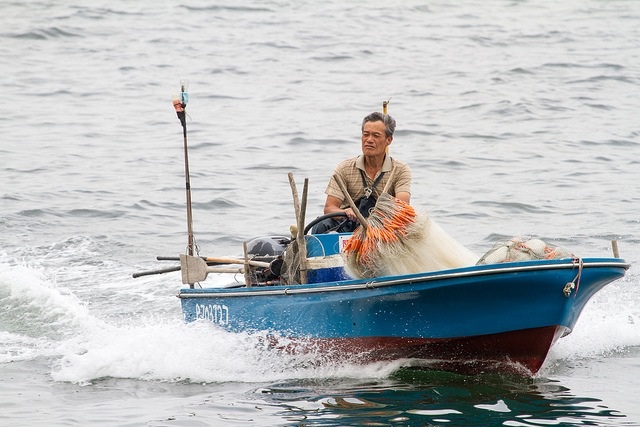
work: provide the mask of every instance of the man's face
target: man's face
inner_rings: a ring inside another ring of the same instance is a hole
[[[385,131],[385,124],[381,121],[377,121],[373,122],[369,122],[365,123],[362,133],[362,151],[365,156],[377,156],[381,155],[385,152],[386,148],[392,141],[392,137],[387,137]]]

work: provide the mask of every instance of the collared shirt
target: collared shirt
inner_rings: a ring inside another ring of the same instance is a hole
[[[350,196],[355,201],[364,196],[364,192],[365,188],[362,181],[360,170],[364,172],[365,179],[367,183],[367,187],[371,188],[381,172],[385,172],[383,177],[373,190],[373,195],[376,199],[381,194],[388,181],[392,167],[396,168],[393,181],[388,191],[391,196],[395,196],[397,193],[404,192],[410,193],[411,179],[411,171],[409,166],[386,155],[382,168],[372,180],[366,173],[364,163],[364,156],[360,155],[343,161],[335,168],[334,173],[340,176],[345,183]],[[324,193],[342,200],[341,208],[350,207],[338,184],[332,176]]]

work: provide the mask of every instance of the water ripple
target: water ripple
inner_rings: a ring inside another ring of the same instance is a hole
[[[39,29],[34,30],[24,33],[16,33],[8,35],[7,37],[18,39],[35,40],[45,40],[61,38],[80,38],[84,36],[67,30],[65,30],[55,27],[49,27],[51,28]]]

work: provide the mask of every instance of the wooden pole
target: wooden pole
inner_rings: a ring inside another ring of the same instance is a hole
[[[186,202],[187,206],[187,227],[188,237],[187,254],[193,256],[194,254],[194,246],[195,248],[193,229],[192,206],[191,190],[189,164],[187,134],[186,111],[186,105],[188,100],[187,85],[185,81],[181,79],[181,90],[180,99],[174,100],[174,107],[183,129],[183,145],[184,153],[185,175]]]
[[[613,254],[615,258],[619,258],[619,255],[618,244],[617,240],[612,240],[611,242],[612,246]]]
[[[151,275],[162,274],[181,270],[181,266],[174,266],[176,267],[171,267],[162,269],[147,271],[141,272],[137,272],[132,274],[132,277],[135,278]]]
[[[187,215],[187,231],[188,235],[187,250],[187,255],[193,256],[195,252],[195,241],[193,231],[192,204],[188,152],[187,130],[186,117],[186,105],[188,101],[187,82],[183,80],[180,81],[181,91],[179,98],[174,99],[173,104],[183,129],[184,165],[185,163],[185,185],[186,193]],[[190,282],[190,288],[194,289],[194,284]]]
[[[298,227],[297,239],[299,251],[300,265],[300,280],[301,284],[306,284],[308,280],[307,273],[307,253],[306,242],[304,234],[304,228],[306,213],[308,190],[308,178],[305,178],[303,188],[302,199],[297,223]]]
[[[394,180],[396,169],[396,168],[395,164],[392,168],[392,169],[388,178],[388,180],[381,194],[384,193],[388,193],[388,191],[392,183],[393,178]]]
[[[210,257],[206,257],[202,258],[208,263],[221,264],[247,264],[251,266],[264,267],[269,267],[270,263],[266,262],[255,261],[250,259],[241,260],[232,258]]]
[[[306,242],[304,238],[304,219],[305,215],[301,207],[297,189],[293,175],[293,173],[289,172],[288,176],[292,192],[297,228],[296,241],[298,248],[300,280],[301,284],[305,284],[307,281],[306,252]],[[308,183],[308,179],[305,179],[305,182],[303,192],[303,198],[304,208],[306,211],[306,195]]]
[[[242,259],[236,258],[214,257],[200,257],[209,265],[236,264],[243,264],[246,262]],[[261,261],[257,261],[251,258],[248,263],[253,266],[262,267],[269,267],[270,263],[263,260],[270,259],[274,259],[278,257],[274,255],[266,255],[260,257]],[[180,258],[175,256],[158,256],[155,258],[159,261],[180,261]]]
[[[346,186],[344,182],[340,176],[334,173],[333,177],[337,182],[341,189],[347,201],[364,230],[366,231],[368,227],[368,224],[366,220],[360,212],[355,203],[349,194],[347,190]]]
[[[245,283],[247,287],[251,287],[251,270],[249,262],[247,243],[248,242],[243,242],[244,262],[244,271]]]

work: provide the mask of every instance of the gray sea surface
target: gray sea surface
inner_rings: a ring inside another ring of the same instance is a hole
[[[640,89],[640,0],[344,1],[122,1],[4,0],[0,2],[0,296],[0,425],[13,426],[251,426],[441,426],[640,425]],[[412,205],[430,214],[454,238],[480,255],[502,237],[537,236],[586,257],[611,255],[611,240],[618,240],[620,255],[632,265],[626,277],[606,287],[589,302],[572,334],[557,342],[539,374],[532,378],[491,375],[468,376],[407,370],[393,363],[367,365],[327,364],[271,352],[259,344],[261,336],[225,333],[208,324],[184,324],[176,293],[181,286],[179,272],[132,279],[132,273],[170,266],[155,260],[156,255],[175,256],[187,246],[183,136],[171,102],[182,78],[189,82],[188,133],[195,238],[204,256],[241,255],[243,242],[259,235],[286,234],[295,220],[287,173],[292,171],[299,185],[309,177],[308,218],[321,214],[327,180],[338,161],[360,153],[360,120],[390,98],[389,111],[398,124],[390,155],[409,163],[413,172]]]

